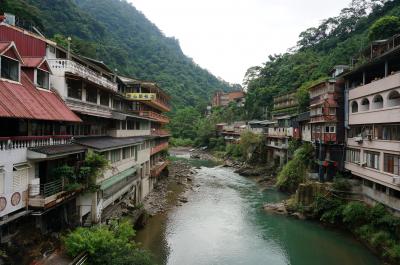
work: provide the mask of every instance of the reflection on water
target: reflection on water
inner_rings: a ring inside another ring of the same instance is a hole
[[[381,264],[378,260],[363,247],[350,237],[339,232],[327,230],[314,223],[278,216],[267,214],[260,208],[264,202],[273,202],[283,199],[285,195],[273,190],[261,191],[254,182],[236,174],[230,169],[221,167],[211,168],[202,167],[195,179],[195,185],[200,184],[199,191],[189,192],[189,202],[180,207],[176,207],[167,214],[157,216],[152,218],[146,228],[138,232],[137,240],[142,243],[144,247],[152,251],[160,264],[179,265],[183,264],[206,265],[266,264],[333,265],[364,265]],[[174,193],[170,193],[169,201],[174,202]]]

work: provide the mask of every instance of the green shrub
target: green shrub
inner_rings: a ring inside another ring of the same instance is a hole
[[[193,140],[186,138],[188,139],[178,138],[170,138],[169,143],[172,145],[170,146],[179,147],[189,147],[194,145],[194,144]]]
[[[76,178],[74,174],[74,168],[67,165],[63,165],[63,166],[58,167],[53,170],[53,175],[57,178],[59,179],[62,178],[69,180],[70,179],[74,179]]]
[[[350,226],[359,226],[368,223],[370,220],[370,208],[363,203],[359,202],[349,202],[344,208],[342,213],[343,217],[343,222],[349,225]]]
[[[66,236],[63,240],[68,255],[74,257],[84,252],[88,254],[88,264],[95,265],[113,264],[114,265],[144,265],[153,264],[148,253],[138,249],[136,245],[132,239],[135,233],[130,222],[126,221],[119,222],[115,221],[108,225],[100,225],[89,228],[80,227]]]
[[[394,244],[385,252],[385,256],[386,256],[390,259],[398,264],[400,263],[400,244]]]
[[[345,205],[344,201],[340,199],[330,196],[329,196],[320,195],[316,197],[313,207],[313,211],[315,216],[317,217],[323,222],[334,224],[340,223],[342,220],[342,212]]]
[[[346,179],[338,177],[335,177],[334,179],[333,186],[332,186],[334,190],[338,191],[342,191],[347,192],[351,191],[352,186],[350,182]]]
[[[234,158],[238,158],[242,157],[242,152],[240,146],[237,144],[228,144],[226,147],[226,151],[227,155],[232,157]]]
[[[306,169],[305,164],[301,161],[297,159],[293,159],[288,162],[279,173],[277,177],[277,181],[276,184],[279,189],[283,191],[294,192],[297,188],[299,184],[305,181],[306,177]]]
[[[385,231],[379,231],[374,233],[370,236],[369,242],[371,245],[377,249],[381,249],[386,248],[393,242],[389,233]]]
[[[400,18],[395,16],[384,16],[379,19],[373,23],[371,27],[369,28],[368,35],[370,41],[389,38],[396,34],[400,32]]]
[[[369,241],[370,237],[375,231],[374,227],[370,224],[366,224],[354,229],[355,234],[359,236],[362,239],[366,241]]]

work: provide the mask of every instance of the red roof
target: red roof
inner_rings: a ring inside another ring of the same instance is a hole
[[[46,58],[40,57],[23,57],[24,64],[22,65],[25,67],[31,67],[36,68],[40,66],[45,59]]]
[[[8,49],[12,42],[10,41],[0,41],[0,54],[4,52],[4,51]]]
[[[36,88],[35,86],[26,75],[25,73],[21,72],[21,83],[22,84],[10,81],[0,80],[0,98],[2,99],[0,102],[0,117],[19,118],[43,120],[65,121],[76,122],[81,122],[81,119],[67,107],[63,100],[56,94],[50,91],[43,91]]]

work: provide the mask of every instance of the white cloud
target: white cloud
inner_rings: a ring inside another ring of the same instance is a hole
[[[334,1],[318,0],[128,0],[139,10],[141,11],[168,36],[174,36],[178,39],[185,54],[194,59],[196,63],[229,82],[241,83],[246,70],[252,66],[261,64],[266,61],[268,55],[285,52],[289,48],[295,46],[299,33],[308,28],[319,24],[321,20],[339,14],[340,10],[348,5],[351,0],[338,0]]]

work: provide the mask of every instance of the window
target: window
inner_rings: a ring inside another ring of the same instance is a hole
[[[346,152],[346,160],[347,162],[356,163],[358,164],[360,161],[360,150],[354,149],[347,149]]]
[[[376,95],[373,100],[373,109],[378,109],[383,108],[383,99],[381,95]]]
[[[352,113],[357,113],[358,111],[358,103],[355,101],[353,101],[351,105]]]
[[[93,87],[88,87],[90,86],[86,87],[86,101],[93,103],[96,103],[97,105],[97,88]]]
[[[15,81],[19,81],[19,62],[16,60],[15,60],[2,56],[1,59],[1,77],[7,79],[9,79]]]
[[[126,159],[131,157],[131,148],[129,147],[125,147],[127,148],[123,148],[123,159]]]
[[[112,150],[111,153],[111,163],[113,163],[117,162],[121,160],[121,149],[116,149],[118,150]]]
[[[336,126],[334,125],[328,125],[330,126],[326,126],[325,129],[325,133],[335,133],[336,129]]]
[[[137,161],[137,151],[138,151],[136,146],[132,146],[134,147],[131,147],[131,156],[134,157],[135,161]]]
[[[389,107],[400,106],[400,93],[396,91],[393,91],[389,93],[388,98],[388,105]]]
[[[368,111],[370,108],[370,103],[368,99],[367,98],[363,98],[365,99],[362,99],[361,104],[361,111]]]
[[[130,130],[135,130],[135,122],[132,120],[128,120],[127,123],[127,129]]]
[[[375,136],[374,134],[375,139],[386,140],[400,141],[400,125],[376,125],[375,128],[375,132],[374,130]]]
[[[334,108],[330,107],[329,110],[329,115],[336,115],[336,108]]]
[[[100,94],[100,104],[104,106],[107,106],[108,108],[109,104],[109,94],[106,92],[101,91]]]
[[[386,191],[387,187],[383,185],[376,183],[375,184],[375,190],[385,193],[386,193]]]
[[[115,100],[113,100],[113,108],[119,110],[121,109],[121,101]]]
[[[375,152],[368,151],[364,151],[364,162],[366,163],[366,167],[367,167],[379,170],[379,153]]]
[[[79,80],[77,80],[67,79],[68,93],[68,97],[77,99],[82,100],[82,82]]]
[[[384,171],[395,175],[400,176],[400,170],[399,166],[400,162],[400,157],[399,155],[389,154],[384,154]]]
[[[389,195],[398,199],[400,199],[400,191],[389,188]]]
[[[36,72],[36,78],[37,86],[41,88],[48,89],[49,89],[49,73],[41,70],[39,69],[37,69]]]
[[[363,181],[363,185],[370,188],[373,188],[374,183],[372,181],[365,179]]]

